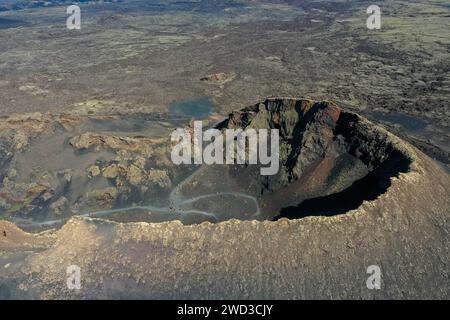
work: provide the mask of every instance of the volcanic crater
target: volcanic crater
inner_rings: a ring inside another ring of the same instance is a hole
[[[143,221],[152,222],[180,220],[185,224],[226,221],[233,218],[243,220],[276,220],[283,217],[294,219],[310,216],[331,216],[355,209],[365,201],[373,200],[386,191],[392,177],[407,171],[411,160],[397,149],[387,134],[364,118],[341,109],[333,103],[291,98],[270,98],[263,102],[232,113],[229,117],[213,126],[218,129],[278,129],[280,134],[279,171],[273,176],[260,175],[260,164],[176,166],[170,161],[171,142],[168,133],[182,123],[147,115],[113,117],[39,114],[6,117],[1,120],[1,171],[0,214],[21,226],[30,229],[61,225],[73,215],[100,217],[121,222]]]
[[[0,259],[0,298],[91,299],[111,298],[222,299],[407,298],[445,298],[448,294],[449,210],[450,178],[440,165],[412,146],[383,128],[355,114],[342,110],[333,103],[289,98],[274,98],[236,112],[215,126],[220,129],[233,128],[280,129],[280,171],[274,176],[261,176],[258,165],[173,166],[169,158],[171,143],[166,137],[179,123],[144,115],[102,118],[41,114],[11,116],[0,121],[2,199],[0,248],[5,252]],[[66,290],[66,267],[75,264],[83,270],[83,290]],[[383,273],[383,290],[366,290],[367,266],[380,265]],[[25,158],[39,162],[41,169],[27,168]],[[47,145],[55,147],[50,155],[36,151]],[[19,228],[31,230],[53,227],[43,232],[28,233]],[[82,217],[83,210],[97,213]],[[71,154],[71,162],[61,161]]]

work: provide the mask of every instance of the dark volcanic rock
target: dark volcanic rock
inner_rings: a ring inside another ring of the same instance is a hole
[[[211,185],[206,182],[219,169],[206,165],[184,187],[185,191],[184,195],[189,197],[198,196],[207,189],[212,193],[222,191],[227,185],[234,184],[233,190],[256,197],[259,201],[262,213],[257,218],[261,220],[284,216],[299,217],[310,215],[331,215],[345,212],[351,209],[356,209],[365,200],[372,200],[386,191],[390,184],[390,178],[407,171],[411,160],[405,155],[395,150],[393,143],[385,134],[378,131],[369,123],[356,115],[344,111],[333,103],[327,102],[316,102],[306,99],[275,98],[233,113],[216,127],[220,129],[278,129],[280,136],[280,169],[277,175],[265,176],[259,174],[260,167],[253,165],[220,167],[221,180]],[[296,206],[309,199],[326,199],[323,203],[326,207],[322,208],[321,201],[312,202],[318,205],[314,208],[308,207],[309,213],[301,209],[296,216]],[[223,205],[219,203],[209,205],[209,212],[218,212]]]

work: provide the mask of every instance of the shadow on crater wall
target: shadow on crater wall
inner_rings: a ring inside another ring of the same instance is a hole
[[[394,152],[386,161],[373,171],[361,179],[357,180],[349,187],[343,191],[325,196],[308,199],[304,201],[297,206],[293,206],[282,208],[281,213],[272,220],[276,220],[283,218],[298,219],[310,216],[330,216],[343,214],[351,210],[357,209],[364,201],[370,201],[374,200],[387,191],[391,184],[390,179],[398,176],[400,172],[407,172],[409,167],[410,162],[397,152]]]

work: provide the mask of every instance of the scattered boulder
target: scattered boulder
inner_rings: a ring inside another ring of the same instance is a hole
[[[68,203],[68,199],[65,197],[63,196],[61,197],[50,205],[50,208],[55,215],[60,215],[64,214],[66,209],[67,209]]]
[[[110,207],[114,204],[113,203],[117,198],[119,194],[119,192],[117,188],[113,187],[109,187],[104,189],[98,190],[88,193],[88,198],[90,199],[94,199],[97,204],[106,207]]]
[[[103,177],[110,179],[115,179],[119,174],[119,169],[117,164],[113,163],[104,169],[102,173]]]
[[[167,171],[163,170],[150,170],[146,172],[146,184],[150,186],[152,185],[156,185],[157,186],[163,190],[168,190],[172,187],[172,183]]]
[[[213,73],[208,75],[201,78],[200,81],[212,84],[216,84],[221,85],[231,81],[235,78],[235,74],[233,73],[226,73],[222,72],[220,73]]]
[[[100,168],[97,166],[90,166],[92,167],[88,168],[88,176],[92,178],[93,177],[95,177],[101,174]]]
[[[140,168],[134,165],[131,165],[126,168],[126,178],[131,185],[138,186],[141,184],[142,184],[143,179],[145,178],[144,173]]]

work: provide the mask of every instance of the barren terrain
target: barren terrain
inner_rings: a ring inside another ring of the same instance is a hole
[[[197,298],[246,299],[449,298],[450,132],[450,7],[445,0],[382,2],[382,29],[370,31],[366,26],[368,1],[318,0],[81,1],[82,30],[66,29],[66,8],[72,1],[61,0],[41,1],[4,0],[0,4],[0,299]],[[174,165],[170,158],[170,133],[176,128],[192,129],[193,120],[202,120],[205,127],[280,130],[280,171],[272,177],[259,176],[260,166]],[[383,272],[383,290],[369,291],[365,285],[368,265],[379,265]],[[75,264],[82,269],[82,290],[69,290],[66,285],[66,267]]]

